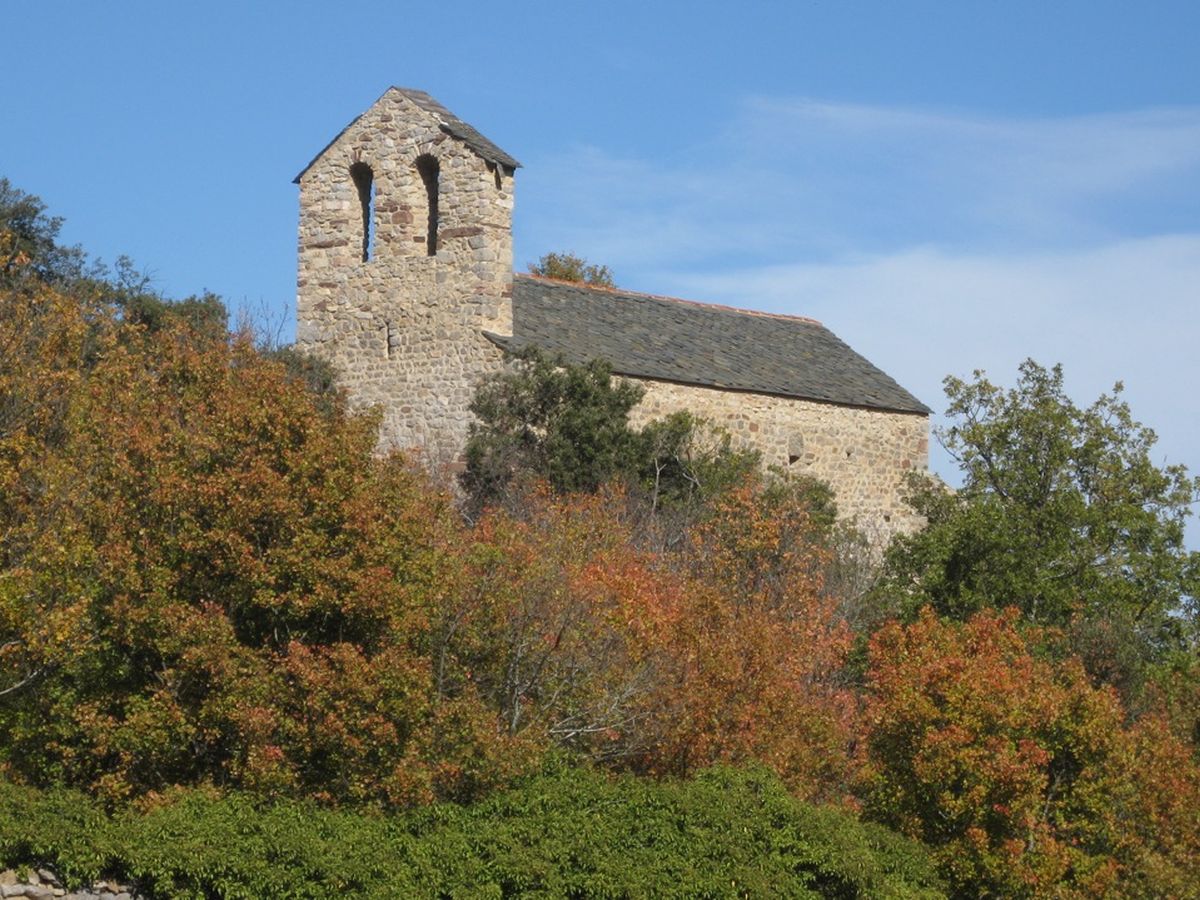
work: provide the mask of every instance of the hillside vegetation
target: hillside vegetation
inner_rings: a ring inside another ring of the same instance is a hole
[[[629,429],[630,394],[600,365],[578,369],[532,355],[480,388],[463,497],[396,455],[376,455],[376,417],[349,409],[321,363],[229,333],[223,304],[211,295],[168,302],[122,264],[114,275],[63,246],[39,201],[0,181],[0,865],[50,865],[77,882],[110,873],[159,896],[424,896],[1195,896],[1200,859],[1200,688],[1195,597],[1200,561],[1183,546],[1182,523],[1198,487],[1182,470],[1152,464],[1153,435],[1134,421],[1117,393],[1081,410],[1063,392],[1060,372],[1026,364],[1014,389],[948,380],[954,426],[942,437],[964,465],[961,491],[914,479],[911,500],[930,526],[895,543],[880,567],[818,484],[765,474],[712,427],[686,416]]]

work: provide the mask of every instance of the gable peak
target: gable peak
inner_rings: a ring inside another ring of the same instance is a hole
[[[292,182],[298,184],[306,172],[344,135],[370,112],[389,98],[402,98],[422,112],[435,120],[442,131],[463,143],[487,162],[500,167],[510,176],[521,163],[487,138],[475,128],[458,117],[425,91],[392,85],[362,113],[357,116],[330,141],[301,171]]]

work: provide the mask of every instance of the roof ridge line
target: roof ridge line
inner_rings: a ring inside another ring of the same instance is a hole
[[[576,288],[603,293],[620,294],[713,309],[745,315],[790,321],[798,321],[823,327],[827,327],[819,320],[806,316],[763,311],[710,302],[630,290],[622,288],[588,284],[567,279],[562,279],[526,272],[515,272],[514,277],[559,284]]]

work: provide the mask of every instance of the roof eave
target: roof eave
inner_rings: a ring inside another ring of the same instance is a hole
[[[931,416],[932,410],[918,400],[912,407],[844,401],[832,398],[798,393],[792,393],[752,387],[726,385],[698,379],[680,379],[644,373],[625,368],[606,359],[613,373],[623,377],[668,384],[746,394],[817,403],[844,408],[908,415]],[[484,330],[484,337],[506,353],[513,353],[532,346],[536,346],[536,342],[527,341],[513,335],[504,335]]]

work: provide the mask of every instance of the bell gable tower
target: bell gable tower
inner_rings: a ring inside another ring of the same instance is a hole
[[[500,351],[483,333],[512,334],[512,222],[514,174],[520,163],[421,91],[392,87],[336,137],[294,180],[300,187],[297,345],[329,360],[357,405],[379,405],[383,413],[382,445],[416,450],[433,465],[453,463],[465,442],[471,394],[477,380],[500,365]]]

